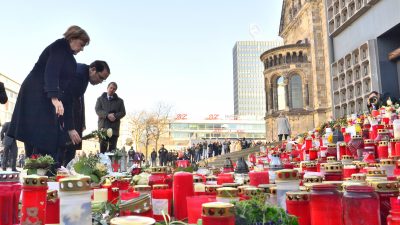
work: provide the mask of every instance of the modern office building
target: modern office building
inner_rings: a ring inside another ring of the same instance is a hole
[[[233,49],[233,70],[234,92],[234,114],[238,116],[253,116],[262,120],[265,115],[265,93],[264,89],[263,66],[262,62],[260,62],[259,57],[262,53],[269,49],[282,45],[282,41],[237,41]]]
[[[9,77],[5,75],[0,73],[0,82],[3,82],[4,84],[8,99],[8,102],[5,104],[0,104],[0,124],[11,121],[12,114],[14,110],[15,105],[19,91],[21,85],[17,82]]]
[[[330,42],[330,56],[332,85],[333,111],[336,118],[355,113],[360,113],[368,110],[366,106],[369,93],[372,91],[377,91],[381,93],[389,93],[398,98],[400,95],[400,54],[394,54],[395,50],[400,48],[400,0],[326,0],[327,24]]]
[[[266,96],[266,111],[265,120],[267,132],[267,140],[276,140],[277,136],[276,119],[281,113],[288,117],[292,129],[292,135],[294,135],[308,131],[328,120],[332,114],[330,75],[329,53],[325,11],[325,5],[323,1],[311,0],[283,0],[280,24],[279,34],[284,40],[284,45],[276,48],[271,49],[263,53],[260,58],[264,65],[264,80]]]
[[[250,120],[246,118],[242,118],[235,116],[227,116],[219,118],[219,116],[213,117],[210,116],[205,119],[195,119],[176,116],[175,118],[171,118],[160,138],[158,142],[158,149],[162,143],[165,145],[167,149],[173,149],[180,150],[200,141],[221,140],[227,139],[234,140],[245,138],[249,140],[265,140],[265,125],[263,120]],[[126,138],[132,138],[132,125],[130,122],[129,114],[121,120],[120,134],[118,146],[122,146]],[[138,147],[139,152],[144,149],[143,145],[139,143]],[[154,143],[152,142],[149,147],[149,151],[154,147]]]

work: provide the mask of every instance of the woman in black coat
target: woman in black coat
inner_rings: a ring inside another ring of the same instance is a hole
[[[77,26],[71,26],[64,34],[64,38],[59,39],[54,42],[44,49],[37,62],[32,70],[22,83],[13,114],[8,135],[25,143],[26,154],[29,158],[32,154],[50,155],[57,160],[57,150],[60,143],[65,144],[65,140],[61,140],[64,133],[61,131],[64,125],[63,120],[64,111],[68,114],[72,114],[72,106],[69,101],[66,101],[64,94],[71,79],[76,73],[77,64],[74,55],[78,54],[85,46],[89,44],[90,39],[86,31]],[[80,143],[80,136],[75,132],[68,133],[73,143]]]

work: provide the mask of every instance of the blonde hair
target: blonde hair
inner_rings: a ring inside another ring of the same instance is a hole
[[[86,45],[88,45],[90,41],[90,38],[86,31],[80,27],[75,25],[72,26],[71,25],[63,35],[67,41],[71,41],[73,39],[78,39],[82,40],[85,44]]]

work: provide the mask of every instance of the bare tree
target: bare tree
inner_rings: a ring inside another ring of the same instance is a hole
[[[154,111],[154,115],[155,119],[152,130],[153,132],[153,136],[155,144],[155,149],[158,149],[158,142],[161,136],[167,132],[168,130],[168,126],[171,121],[169,118],[172,108],[172,106],[162,102],[158,102],[156,106]]]
[[[138,150],[139,148],[139,143],[141,143],[142,137],[146,127],[145,123],[146,119],[148,113],[145,111],[139,111],[141,112],[133,113],[135,114],[128,116],[130,117],[130,121],[129,122],[132,129],[131,134],[132,132],[132,137],[135,143],[135,150]]]

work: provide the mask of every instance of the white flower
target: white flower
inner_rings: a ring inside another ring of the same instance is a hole
[[[112,137],[113,133],[113,132],[111,128],[108,128],[106,132],[107,135],[110,139]]]

